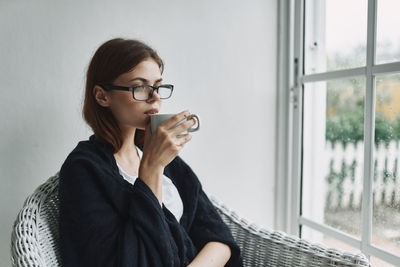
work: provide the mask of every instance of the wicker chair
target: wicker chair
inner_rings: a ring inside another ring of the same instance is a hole
[[[362,254],[347,253],[336,249],[328,249],[322,245],[314,244],[279,231],[272,231],[261,229],[254,224],[250,224],[244,219],[239,217],[235,212],[230,210],[214,197],[210,195],[210,199],[226,224],[230,227],[234,237],[242,251],[244,266],[327,266],[370,266],[368,259]],[[58,172],[37,188],[25,201],[14,224],[11,236],[11,261],[13,266],[60,266],[60,259],[58,245],[58,200],[57,195],[59,172]]]

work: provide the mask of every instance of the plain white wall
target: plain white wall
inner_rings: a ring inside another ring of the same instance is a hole
[[[175,85],[174,96],[163,104],[162,113],[178,112],[187,108],[201,117],[201,131],[193,133],[193,137],[180,154],[196,173],[208,194],[216,196],[246,219],[268,228],[273,228],[274,201],[275,137],[276,109],[277,0],[234,1],[230,0],[208,1],[53,1],[47,0],[21,1],[2,0],[0,4],[1,46],[0,54],[1,118],[1,150],[0,169],[1,173],[0,266],[10,266],[10,240],[12,225],[27,196],[50,176],[56,173],[67,156],[80,140],[85,140],[93,133],[81,118],[81,110],[86,68],[92,55],[101,43],[115,37],[136,38],[145,42],[156,49],[165,62],[164,80]]]

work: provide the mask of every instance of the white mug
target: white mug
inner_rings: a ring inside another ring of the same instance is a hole
[[[156,128],[162,123],[167,120],[176,115],[177,114],[162,114],[156,113],[158,114],[151,114],[150,121],[151,119],[151,129],[152,133],[155,132]],[[178,123],[172,128],[174,128],[180,124],[194,117],[197,121],[197,127],[193,128],[194,126],[186,130],[182,133],[177,135],[177,137],[181,137],[187,135],[189,131],[190,132],[194,132],[199,130],[200,128],[200,121],[198,115],[194,114],[191,114]]]

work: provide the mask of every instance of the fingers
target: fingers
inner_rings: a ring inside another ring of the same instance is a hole
[[[173,143],[174,142],[176,146],[180,149],[182,149],[185,144],[191,140],[192,136],[190,133],[186,134],[182,136],[178,136],[178,135],[192,126],[196,123],[195,119],[186,120],[177,126],[176,125],[177,124],[186,118],[190,115],[190,111],[189,113],[188,109],[177,114],[164,122],[157,127],[157,130],[162,131],[158,129],[162,128],[168,132],[168,138],[170,138],[174,139]],[[175,128],[171,128],[175,126],[176,126]]]
[[[164,129],[170,129],[176,125],[178,123],[190,115],[188,109],[177,114],[161,124],[159,125],[166,128]]]
[[[192,118],[180,124],[176,127],[173,130],[172,128],[172,133],[174,136],[177,135],[193,126],[194,125],[196,124],[196,119],[194,118]]]
[[[179,148],[183,148],[184,145],[192,139],[192,135],[189,133],[190,134],[185,134],[184,136],[177,138],[178,142],[177,140],[176,144]]]

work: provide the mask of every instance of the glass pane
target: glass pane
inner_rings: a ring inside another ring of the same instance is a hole
[[[347,79],[343,79],[305,84],[304,97],[303,124],[304,122],[303,135],[302,198],[302,216],[319,223],[323,223],[359,238],[361,233],[361,207],[363,167],[363,150],[365,79],[361,77]]]
[[[322,244],[327,247],[329,248],[333,248],[352,253],[357,254],[362,253],[359,249],[352,246],[337,239],[322,233],[306,226],[302,226],[302,232],[301,237],[311,242]]]
[[[379,258],[373,257],[371,256],[370,260],[371,266],[388,267],[396,267],[396,266],[386,262]]]
[[[399,14],[400,6],[400,0],[379,0],[377,7],[377,32],[376,63],[379,64],[392,62],[396,61],[400,61],[400,32],[397,30],[400,25],[400,18]]]
[[[305,74],[319,73],[329,71],[347,69],[366,65],[366,48],[367,26],[367,0],[305,0],[305,42],[304,46],[305,60]]]
[[[373,212],[372,243],[395,254],[400,255],[400,179],[399,175],[400,153],[400,73],[376,76],[376,103],[374,165],[373,190]]]

